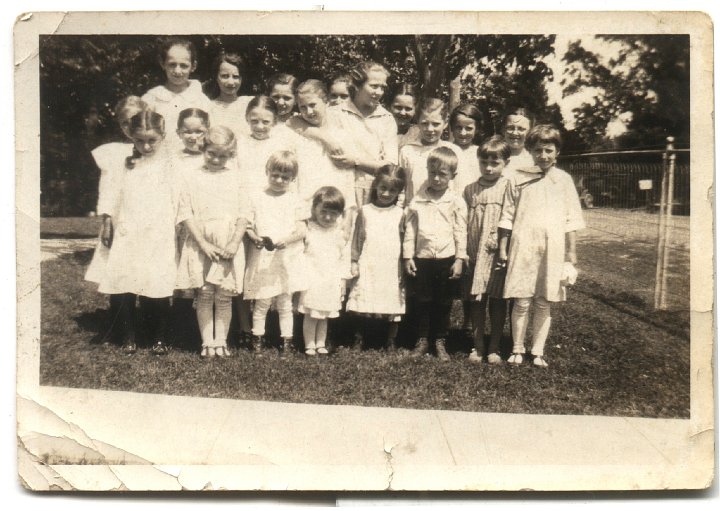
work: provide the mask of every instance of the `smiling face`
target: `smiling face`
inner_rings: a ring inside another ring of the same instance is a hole
[[[496,181],[502,174],[503,170],[507,164],[507,160],[503,159],[501,155],[497,154],[488,154],[479,158],[480,169],[482,178],[486,181]]]
[[[357,91],[353,100],[356,106],[360,109],[373,109],[378,106],[384,94],[387,87],[387,77],[385,73],[381,71],[375,70],[367,73],[368,78]]]
[[[555,144],[551,142],[539,142],[530,149],[530,154],[532,155],[535,165],[539,167],[545,172],[555,165],[557,157],[559,153]]]
[[[222,62],[219,67],[217,77],[216,77],[221,97],[234,98],[237,94],[242,82],[242,78],[239,70],[237,66],[227,62]]]
[[[162,133],[152,129],[147,130],[143,129],[140,129],[133,132],[132,137],[134,145],[138,152],[144,156],[149,156],[155,153],[164,137]]]
[[[204,137],[207,131],[207,127],[202,119],[195,117],[189,117],[182,120],[182,125],[177,131],[178,136],[180,137],[186,150],[193,153],[201,153],[204,141]]]
[[[416,111],[416,104],[414,96],[401,94],[395,97],[390,108],[393,115],[398,125],[398,128],[403,129],[411,124]]]
[[[268,179],[269,188],[276,193],[283,193],[287,191],[290,185],[295,179],[291,171],[283,169],[271,169],[266,172]]]
[[[376,190],[376,206],[381,207],[387,207],[396,203],[400,192],[392,182],[387,179],[383,179],[377,183]]]
[[[336,82],[331,85],[329,92],[329,104],[333,106],[347,102],[349,99],[349,94],[346,82]]]
[[[283,122],[289,118],[295,105],[295,98],[291,86],[288,84],[274,84],[269,96],[276,102],[278,110],[278,115],[281,121]]]
[[[530,120],[524,116],[516,115],[507,116],[503,130],[503,136],[505,140],[511,148],[513,154],[517,154],[523,150],[526,137],[530,129]]]
[[[276,119],[272,112],[269,111],[262,108],[254,108],[248,112],[246,119],[250,128],[252,137],[258,140],[264,140],[268,138],[272,129],[276,123]]]
[[[455,143],[462,148],[469,147],[473,141],[477,131],[476,120],[461,114],[456,116],[456,119],[451,129]]]
[[[176,45],[169,48],[165,59],[162,66],[166,74],[168,85],[177,88],[181,88],[187,86],[190,75],[196,68],[196,63],[192,61],[192,56],[189,50],[183,46]]]
[[[428,168],[428,188],[436,192],[444,192],[449,186],[450,181],[454,178],[454,173],[448,166],[441,164],[435,169]]]
[[[306,122],[314,126],[323,126],[326,116],[327,105],[319,95],[311,93],[304,93],[299,95],[298,94],[297,103],[300,114]]]
[[[422,112],[418,122],[421,132],[421,142],[429,146],[438,142],[447,124],[443,117],[440,109],[430,112]]]
[[[203,154],[206,168],[211,171],[217,171],[225,169],[228,160],[235,156],[235,149],[234,145],[224,145],[208,144],[205,148]]]

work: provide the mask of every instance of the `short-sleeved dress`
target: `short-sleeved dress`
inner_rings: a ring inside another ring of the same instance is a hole
[[[298,311],[316,319],[324,319],[338,317],[341,303],[345,270],[343,255],[343,250],[346,244],[345,236],[340,221],[333,227],[327,229],[323,228],[313,221],[309,221],[305,240],[304,263],[303,269],[307,280],[307,289],[300,293],[298,305]]]
[[[536,167],[528,169],[518,170],[516,175],[510,178],[506,191],[499,227],[512,230],[508,257],[508,266],[504,292],[504,298],[518,298],[541,297],[551,302],[564,301],[566,297],[565,286],[561,285],[565,254],[565,234],[585,227],[579,199],[572,177],[554,166],[544,174]]]
[[[468,240],[467,249],[469,260],[469,269],[463,279],[463,299],[469,299],[475,297],[479,298],[485,293],[494,298],[502,298],[504,271],[496,270],[499,243],[498,234],[498,226],[507,184],[507,180],[501,176],[494,182],[486,182],[481,178],[466,187],[463,196],[468,208]]]
[[[125,159],[132,154],[133,145],[129,143],[111,142],[97,147],[92,151],[92,155],[101,173],[99,182],[98,199],[96,211],[98,216],[109,215],[117,223],[117,199],[125,170]],[[109,254],[109,248],[102,244],[102,240],[98,240],[91,262],[84,278],[90,282],[99,283],[104,274]]]
[[[219,171],[210,171],[203,166],[185,174],[180,206],[182,216],[194,218],[201,233],[206,240],[221,248],[225,247],[231,240],[236,228],[237,222],[240,218],[248,219],[247,198],[240,191],[240,180],[239,171],[235,168],[229,168]],[[185,239],[182,249],[178,269],[177,287],[180,289],[199,288],[206,284],[214,284],[231,293],[238,294],[242,293],[245,268],[245,250],[242,244],[233,259],[213,261],[202,252],[197,242],[191,235]]]
[[[359,275],[350,292],[346,309],[366,315],[380,316],[397,322],[405,312],[405,289],[403,285],[401,263],[402,251],[401,234],[404,213],[402,208],[396,205],[385,208],[380,208],[371,203],[362,207],[358,215],[353,242],[353,259],[357,258]]]
[[[244,294],[245,299],[266,299],[307,289],[302,259],[304,247],[302,241],[297,241],[280,250],[259,249],[253,245],[249,247],[245,273]],[[278,197],[267,190],[250,194],[249,209],[250,223],[259,237],[268,237],[273,241],[277,241],[295,232],[296,222],[304,220],[308,217],[303,203],[294,192],[286,192]]]
[[[212,105],[209,113],[211,126],[224,126],[232,130],[237,138],[250,135],[250,129],[246,119],[247,106],[254,96],[238,96],[236,100],[230,103],[218,100],[219,99],[212,100]]]
[[[161,151],[151,156],[139,159],[133,169],[124,172],[118,200],[117,219],[112,246],[108,258],[106,270],[99,284],[99,292],[109,294],[131,293],[152,298],[172,297],[177,275],[176,242],[176,224],[186,219],[179,211],[179,187],[168,164],[166,154]]]

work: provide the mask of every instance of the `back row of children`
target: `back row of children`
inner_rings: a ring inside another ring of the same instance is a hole
[[[455,145],[441,139],[449,115],[443,101],[429,98],[420,107],[417,126],[403,121],[416,104],[409,90],[395,96],[391,106],[399,122],[380,103],[389,73],[379,64],[363,62],[327,90],[322,82],[312,79],[300,84],[290,75],[277,75],[269,82],[269,96],[238,97],[244,65],[239,55],[222,54],[215,63],[210,99],[190,76],[196,66],[196,54],[190,42],[172,39],[163,46],[160,60],[168,80],[142,97],[123,100],[115,113],[122,130],[132,143],[105,144],[92,152],[102,172],[97,213],[103,216],[102,236],[86,278],[99,284],[99,291],[110,295],[112,317],[122,326],[124,351],[136,351],[134,321],[136,296],[153,326],[153,353],[167,352],[170,297],[193,296],[202,340],[202,356],[226,356],[233,296],[243,294],[237,313],[242,331],[251,333],[253,351],[261,354],[267,311],[274,305],[280,318],[281,354],[293,350],[293,310],[304,314],[303,331],[306,355],[325,354],[328,320],[339,315],[347,288],[346,310],[362,317],[379,317],[388,324],[387,345],[392,348],[405,307],[406,280],[418,311],[416,357],[429,352],[433,339],[437,356],[445,360],[450,311],[457,284],[461,283],[466,322],[471,318],[475,347],[470,360],[500,363],[499,340],[505,320],[507,298],[514,298],[512,364],[522,364],[529,306],[535,304],[532,353],[534,365],[545,366],[544,345],[550,322],[549,302],[562,301],[575,263],[575,231],[584,225],[572,179],[554,166],[561,142],[557,129],[538,125],[528,134],[533,118],[522,108],[506,118],[505,137],[492,137],[479,147],[473,143],[483,123],[479,110],[470,104],[456,108],[449,118]],[[491,321],[490,346],[484,344],[485,308],[489,302]],[[177,126],[177,137],[164,137],[171,126]],[[532,158],[524,148],[526,135]]]

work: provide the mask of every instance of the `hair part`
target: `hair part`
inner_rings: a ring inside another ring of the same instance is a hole
[[[299,166],[297,156],[294,151],[284,150],[280,150],[271,154],[266,163],[266,174],[273,170],[289,173],[295,178],[297,177]]]
[[[407,171],[402,167],[389,163],[391,164],[386,164],[379,168],[372,183],[369,200],[374,204],[377,202],[377,189],[381,182],[387,182],[395,189],[400,193],[404,190],[407,180]]]
[[[554,144],[557,151],[559,152],[562,146],[562,139],[561,134],[558,128],[549,124],[541,124],[532,128],[527,135],[525,143],[526,148],[530,149],[541,143],[550,144]]]
[[[237,140],[235,134],[230,128],[223,126],[212,126],[207,132],[204,138],[204,149],[206,149],[210,146],[223,146],[235,149],[237,145]]]
[[[163,116],[150,109],[145,109],[131,117],[128,128],[128,132],[132,139],[134,134],[140,131],[155,131],[160,135],[164,137],[165,133],[165,122]],[[126,158],[125,165],[127,169],[134,169],[136,161],[143,156],[134,145],[132,155]]]
[[[214,60],[211,67],[211,78],[203,83],[203,90],[211,99],[215,99],[220,96],[220,88],[217,82],[220,67],[224,62],[236,66],[239,72],[242,86],[243,77],[247,71],[247,64],[245,59],[240,54],[232,52],[225,52],[225,50],[221,50]],[[241,93],[239,87],[237,94]]]
[[[483,132],[485,123],[484,117],[481,111],[476,105],[469,103],[465,103],[455,107],[450,115],[449,122],[450,126],[453,127],[461,115],[469,118],[475,121],[476,132],[476,136]]]
[[[351,78],[347,73],[343,73],[336,76],[330,81],[329,88],[330,88],[337,83],[343,83],[347,86],[349,87],[352,82]]]
[[[181,111],[178,116],[177,129],[182,129],[183,123],[186,119],[193,118],[199,118],[207,128],[210,125],[209,114],[203,110],[198,108],[188,108]]]
[[[511,148],[502,135],[494,135],[484,140],[478,148],[477,153],[478,159],[482,158],[485,159],[493,157],[499,157],[505,161],[509,159],[511,155]]]
[[[437,111],[439,111],[442,118],[447,122],[448,116],[448,108],[447,104],[443,101],[439,99],[435,98],[427,98],[422,101],[418,110],[418,119],[422,114],[429,115]]]
[[[315,79],[310,79],[303,82],[297,87],[296,92],[296,97],[298,97],[302,94],[311,94],[316,95],[321,98],[324,102],[328,102],[328,92],[327,88],[323,82],[319,80]]]
[[[288,85],[290,88],[292,93],[295,94],[299,81],[296,77],[290,74],[286,73],[276,73],[269,78],[267,82],[267,92],[268,96],[272,94],[272,91],[275,85]]]
[[[158,50],[158,56],[160,64],[164,66],[169,50],[175,46],[180,46],[188,50],[193,64],[197,64],[197,51],[194,44],[188,39],[177,37],[169,37],[161,40]]]
[[[364,61],[357,64],[347,73],[352,82],[348,84],[348,90],[350,97],[354,99],[355,95],[360,88],[367,82],[369,73],[372,72],[382,72],[389,78],[391,73],[382,65],[373,61]]]
[[[263,109],[273,114],[274,119],[277,121],[278,117],[278,110],[276,102],[268,96],[262,95],[257,95],[250,100],[246,109],[246,119],[252,109],[258,108]]]
[[[428,156],[427,165],[428,170],[438,171],[443,165],[455,175],[457,170],[458,162],[458,158],[455,152],[448,147],[441,146],[432,150]]]
[[[120,100],[115,106],[113,113],[118,124],[122,127],[128,125],[132,117],[144,110],[148,109],[147,103],[137,96],[131,95]]]

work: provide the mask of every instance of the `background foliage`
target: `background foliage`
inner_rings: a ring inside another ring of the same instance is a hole
[[[487,115],[486,135],[495,132],[501,112],[514,105],[527,106],[537,113],[540,120],[563,125],[559,105],[549,103],[544,81],[557,79],[545,61],[554,51],[555,35],[492,35],[464,34],[460,35],[411,35],[233,36],[201,35],[189,36],[198,49],[198,68],[193,78],[208,81],[212,62],[221,49],[240,52],[247,58],[249,70],[244,78],[241,94],[265,93],[265,80],[278,71],[288,72],[303,80],[310,78],[330,79],[360,61],[370,59],[383,63],[392,73],[390,87],[401,81],[419,84],[424,95],[451,99],[450,82],[459,84],[459,96],[452,99],[475,102]],[[43,36],[40,41],[41,113],[41,183],[43,215],[83,215],[95,208],[98,174],[89,150],[119,136],[111,111],[117,101],[130,94],[140,95],[164,81],[157,54],[158,36]],[[625,147],[640,144],[662,143],[667,132],[687,139],[689,132],[689,39],[684,36],[613,37],[625,49],[617,60],[606,62],[579,43],[571,45],[564,59],[572,73],[563,83],[567,95],[589,86],[605,90],[576,110],[577,128],[567,133],[565,152],[618,145],[604,136],[607,125],[621,112],[633,111],[629,132],[620,143]],[[624,74],[613,71],[630,64],[630,71]]]

